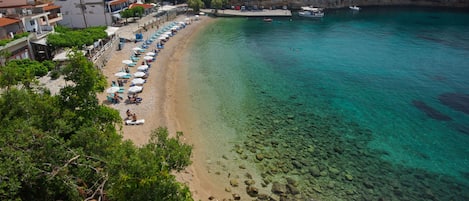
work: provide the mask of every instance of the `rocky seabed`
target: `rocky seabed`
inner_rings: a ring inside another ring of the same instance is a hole
[[[452,177],[440,175],[418,169],[408,168],[398,164],[393,164],[382,159],[387,153],[377,150],[370,149],[367,145],[372,139],[371,131],[338,115],[321,113],[319,116],[316,111],[319,106],[321,111],[328,111],[327,104],[321,103],[315,103],[315,109],[311,108],[310,100],[301,100],[296,96],[278,98],[272,95],[266,90],[258,89],[258,95],[263,98],[258,102],[263,102],[248,110],[252,112],[249,117],[251,124],[241,132],[248,133],[243,142],[236,143],[233,147],[233,151],[236,156],[231,162],[228,157],[223,156],[224,161],[240,164],[239,169],[246,169],[245,164],[254,164],[261,175],[254,175],[247,173],[241,177],[234,177],[227,180],[227,186],[225,190],[229,192],[245,188],[248,198],[242,198],[238,193],[232,193],[233,197],[223,200],[253,200],[306,201],[321,200],[325,201],[352,200],[366,201],[370,200],[407,200],[411,201],[424,200],[469,200],[469,186]]]

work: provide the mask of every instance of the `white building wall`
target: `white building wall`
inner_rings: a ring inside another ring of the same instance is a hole
[[[105,13],[104,0],[56,0],[55,4],[61,6],[61,11],[63,19],[59,24],[65,26],[73,28],[83,28],[95,26],[110,26],[112,23],[111,17],[109,13]]]

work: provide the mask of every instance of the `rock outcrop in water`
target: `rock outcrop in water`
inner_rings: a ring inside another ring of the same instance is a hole
[[[469,94],[455,93],[445,93],[440,95],[439,95],[438,99],[439,99],[441,103],[457,111],[463,112],[464,113],[469,114]]]
[[[423,112],[429,117],[437,120],[444,121],[448,121],[452,120],[452,118],[444,114],[433,108],[429,106],[424,102],[423,101],[413,100],[412,103],[416,108]]]

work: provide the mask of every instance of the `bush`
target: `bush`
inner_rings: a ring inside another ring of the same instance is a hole
[[[52,70],[50,74],[51,79],[54,80],[58,79],[59,78],[61,74],[59,70]]]

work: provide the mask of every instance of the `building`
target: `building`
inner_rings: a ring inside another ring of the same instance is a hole
[[[56,0],[55,4],[62,7],[63,20],[59,24],[72,28],[84,28],[96,26],[111,26],[121,18],[119,14],[122,10],[127,9],[129,5],[136,1],[132,0]]]
[[[48,34],[54,31],[54,27],[62,18],[60,7],[51,3],[37,4],[37,1],[23,0],[2,0],[0,3],[0,39],[12,40],[0,47],[0,51],[4,51],[9,52],[11,56],[7,59],[24,59],[28,58],[41,60],[50,58],[50,53],[48,57],[46,53],[50,51],[45,43],[45,39]],[[28,37],[15,38],[15,36],[25,33],[29,33]],[[44,47],[38,47],[37,44],[38,44]]]

